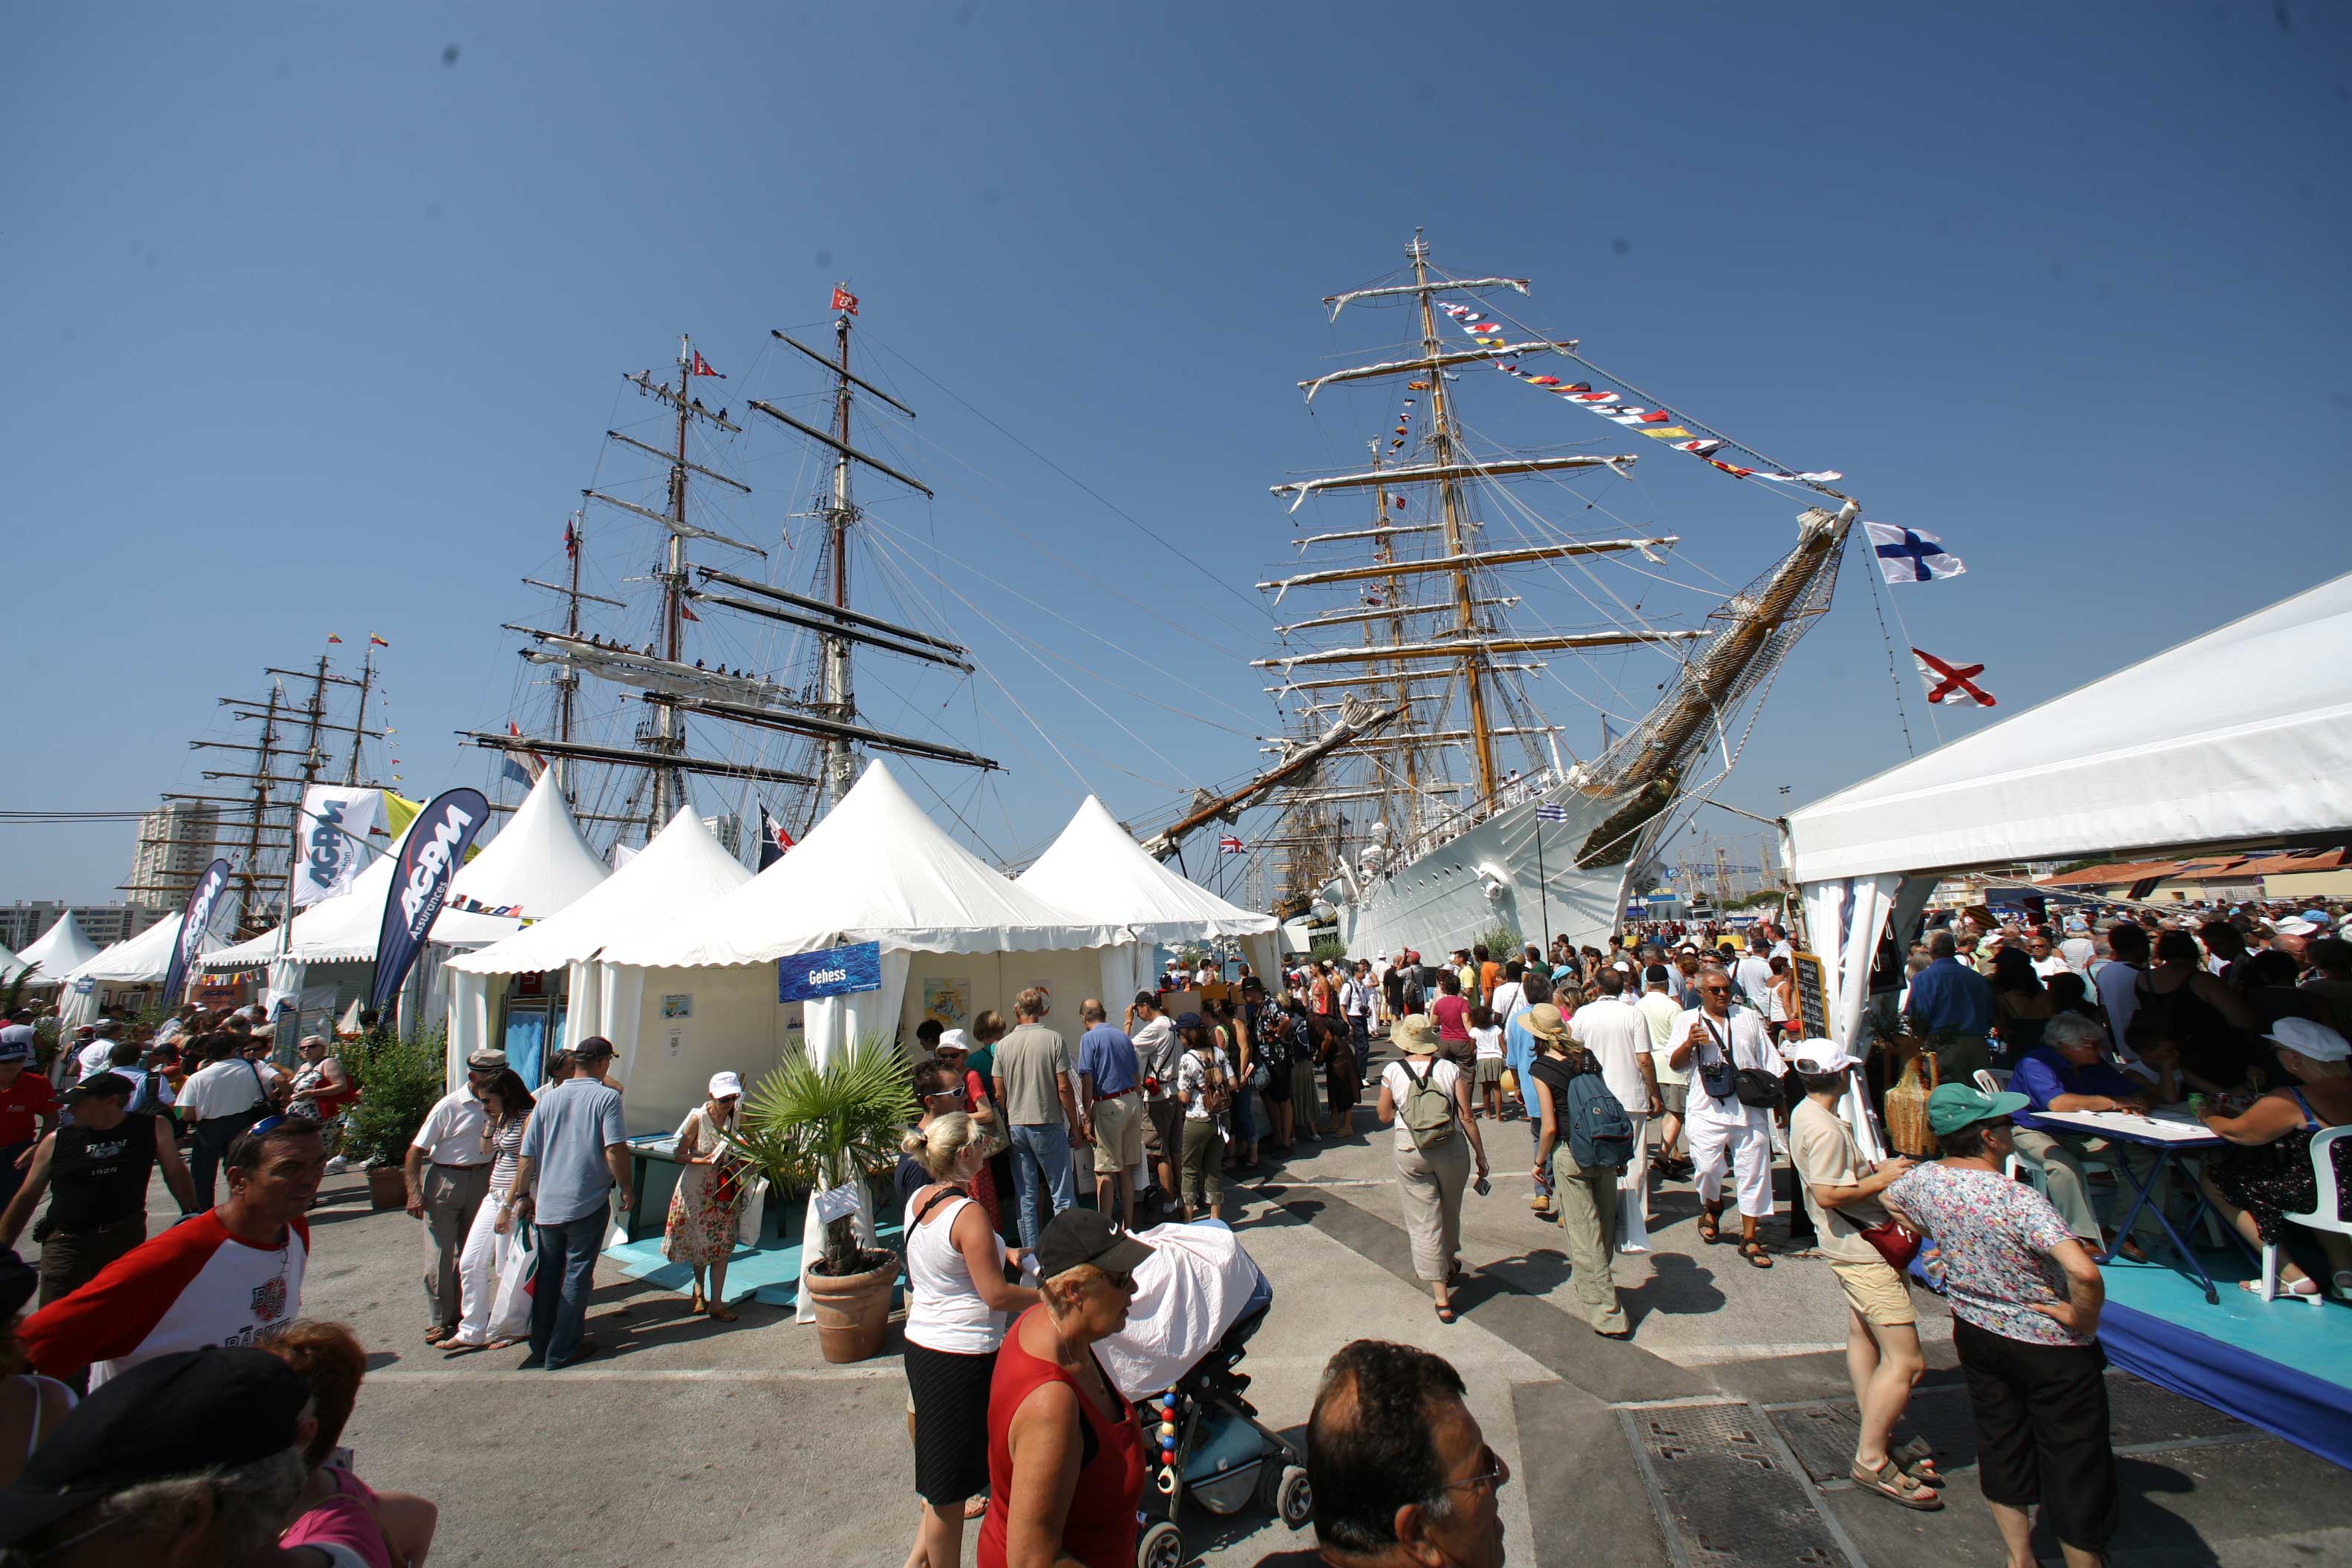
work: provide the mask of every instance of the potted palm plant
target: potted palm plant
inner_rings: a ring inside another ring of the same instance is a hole
[[[895,1163],[902,1132],[919,1115],[906,1066],[890,1038],[876,1036],[862,1039],[819,1068],[803,1048],[793,1052],[746,1095],[731,1143],[779,1191],[806,1187],[820,1193],[857,1185]],[[807,1278],[825,1361],[848,1363],[877,1354],[883,1342],[899,1259],[894,1252],[860,1245],[855,1206],[824,1222],[822,1258],[807,1266]]]

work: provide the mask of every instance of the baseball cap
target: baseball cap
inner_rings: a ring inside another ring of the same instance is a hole
[[[2275,1024],[2265,1037],[2281,1047],[2315,1061],[2342,1061],[2352,1056],[2352,1042],[2334,1029],[2312,1020],[2297,1017],[2284,1017]]]
[[[2026,1095],[2006,1091],[1990,1095],[1970,1085],[1950,1082],[1939,1085],[1928,1098],[1927,1115],[1931,1131],[1939,1136],[1984,1121],[2005,1120],[2031,1103]]]
[[[29,1026],[12,1025],[0,1028],[0,1064],[33,1060],[35,1033]]]
[[[1108,1272],[1131,1271],[1155,1250],[1118,1228],[1107,1216],[1095,1210],[1072,1208],[1056,1215],[1041,1234],[1034,1251],[1035,1269],[1040,1279],[1049,1279],[1080,1265],[1090,1265]]]
[[[1180,1030],[1202,1028],[1206,1026],[1204,1017],[1199,1012],[1186,1012],[1176,1018],[1176,1026]]]
[[[128,1098],[133,1091],[134,1086],[129,1078],[114,1071],[100,1071],[83,1079],[61,1091],[58,1098],[62,1104],[73,1104],[90,1098],[121,1097]]]
[[[2298,916],[2276,921],[2273,928],[2274,933],[2291,936],[2305,936],[2324,929],[2322,924],[2302,916]]]
[[[0,1545],[16,1545],[91,1503],[141,1483],[252,1463],[294,1447],[298,1421],[312,1396],[308,1382],[278,1357],[252,1348],[209,1346],[152,1358],[106,1382],[69,1414],[25,1464],[15,1483],[0,1494]]]
[[[571,1049],[575,1058],[593,1058],[615,1055],[614,1047],[609,1039],[600,1035],[585,1038]]]
[[[708,1084],[708,1094],[713,1100],[741,1096],[743,1089],[740,1075],[733,1071],[721,1071],[711,1075]]]
[[[1822,1038],[1813,1038],[1780,1046],[1778,1049],[1783,1059],[1801,1072],[1817,1075],[1839,1072],[1862,1064],[1862,1059],[1836,1042]]]

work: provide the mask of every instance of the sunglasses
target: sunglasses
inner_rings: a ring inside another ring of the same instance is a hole
[[[1507,1464],[1489,1446],[1482,1445],[1480,1456],[1481,1469],[1470,1476],[1443,1483],[1444,1489],[1460,1487],[1489,1486],[1496,1489],[1509,1480],[1511,1473]]]
[[[1135,1282],[1132,1270],[1113,1272],[1106,1270],[1103,1275],[1104,1281],[1116,1290],[1124,1293],[1132,1293],[1135,1289]]]

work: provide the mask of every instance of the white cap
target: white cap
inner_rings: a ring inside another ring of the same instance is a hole
[[[2296,1017],[2284,1017],[2273,1026],[2266,1037],[2284,1047],[2314,1061],[2341,1061],[2352,1057],[2352,1043],[2335,1029],[2311,1020]]]
[[[934,1049],[952,1049],[969,1052],[971,1048],[971,1042],[966,1031],[961,1027],[946,1029],[941,1035]]]
[[[1862,1060],[1838,1043],[1823,1038],[1813,1038],[1792,1044],[1783,1044],[1778,1047],[1779,1054],[1791,1066],[1808,1074],[1826,1074],[1838,1072],[1861,1065]]]
[[[709,1081],[709,1097],[715,1100],[739,1096],[742,1095],[742,1085],[739,1075],[732,1071],[722,1071],[713,1075]]]
[[[2277,921],[2273,928],[2276,933],[2291,936],[2305,936],[2323,929],[2320,925],[2299,916]]]

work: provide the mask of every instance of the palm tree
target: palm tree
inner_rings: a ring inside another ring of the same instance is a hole
[[[820,1068],[812,1062],[804,1048],[794,1050],[746,1095],[737,1128],[728,1141],[778,1187],[835,1188],[889,1167],[898,1152],[898,1140],[919,1114],[907,1068],[892,1039],[877,1034],[860,1040]],[[836,1279],[877,1266],[883,1258],[863,1253],[857,1244],[854,1213],[826,1222],[824,1259],[813,1270]]]

